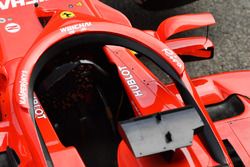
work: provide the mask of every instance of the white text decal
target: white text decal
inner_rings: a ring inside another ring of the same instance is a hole
[[[172,61],[173,62],[180,68],[182,68],[182,62],[179,61],[177,55],[175,55],[173,51],[167,48],[166,48],[162,50],[165,54],[165,55],[169,57]]]
[[[46,119],[47,118],[41,105],[40,104],[40,103],[37,98],[38,97],[34,96],[34,100],[33,101],[34,107],[36,118],[41,119],[42,118]]]
[[[132,76],[130,71],[128,70],[126,66],[122,66],[124,67],[118,67],[121,72],[121,73],[124,77],[128,85],[132,91],[135,96],[141,96],[143,95],[139,87],[136,82],[133,78],[133,76]]]
[[[31,5],[37,2],[40,3],[38,2],[43,2],[48,0],[5,0],[5,2],[1,0],[0,3],[0,8],[1,10],[5,10],[10,8],[14,8],[28,5]]]
[[[64,33],[65,33],[65,32],[69,34],[73,34],[78,31],[81,32],[86,30],[88,26],[89,27],[93,24],[90,22],[82,22],[84,23],[80,23],[68,26],[61,28],[60,29],[61,32]]]
[[[20,88],[19,93],[18,95],[20,99],[19,100],[19,104],[26,104],[27,98],[28,83],[27,78],[27,73],[28,75],[27,71],[23,70],[22,72],[21,70],[21,78],[19,82],[20,84]]]

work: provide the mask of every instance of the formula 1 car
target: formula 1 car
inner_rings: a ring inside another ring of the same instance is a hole
[[[194,79],[190,79],[183,62],[212,58],[214,47],[212,42],[205,36],[196,37],[174,38],[173,35],[181,32],[214,24],[215,20],[211,14],[207,13],[183,15],[168,18],[161,23],[156,31],[150,30],[143,31],[133,28],[127,18],[119,12],[97,0],[41,0],[37,1],[17,0],[7,0],[0,2],[1,12],[0,17],[0,166],[51,166],[66,167],[71,166],[136,167],[191,166],[245,166],[250,165],[250,114],[249,110],[250,104],[250,71],[231,72]]]

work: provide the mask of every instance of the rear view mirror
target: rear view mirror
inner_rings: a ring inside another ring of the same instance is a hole
[[[212,42],[208,38],[203,36],[197,37],[190,37],[180,38],[168,39],[172,36],[178,33],[207,26],[215,24],[215,21],[213,16],[209,13],[203,13],[199,14],[192,14],[175,16],[167,19],[162,22],[157,29],[156,34],[156,36],[177,54],[178,54],[183,61],[191,61],[207,59],[213,58],[214,52],[214,46]]]
[[[200,60],[209,59],[213,58],[214,54],[214,46],[212,42],[208,38],[204,37],[188,37],[186,38],[181,38],[165,41],[166,45],[170,48],[177,54],[178,54],[181,59],[185,62],[189,61],[193,61]]]

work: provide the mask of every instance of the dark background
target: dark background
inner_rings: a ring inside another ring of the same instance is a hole
[[[245,69],[250,69],[250,0],[199,0],[187,5],[172,9],[168,9],[160,11],[147,11],[134,4],[133,0],[103,0],[101,1],[125,14],[130,20],[133,26],[142,29],[156,29],[160,22],[166,18],[174,15],[191,13],[210,12],[214,15],[217,24],[209,28],[209,37],[214,42],[215,48],[215,54],[213,59],[190,63],[186,63],[187,68],[191,76],[194,77],[221,72]],[[188,33],[194,35],[205,35],[206,33],[205,28],[197,31]]]

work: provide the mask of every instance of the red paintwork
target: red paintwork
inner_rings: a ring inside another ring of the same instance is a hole
[[[211,55],[210,51],[207,51],[208,48],[212,48],[214,47],[212,41],[205,37],[187,37],[185,38],[181,38],[168,40],[165,42],[168,47],[169,47],[176,53],[181,57],[187,56],[188,55],[192,55],[193,57],[206,58],[210,58],[211,56]]]
[[[215,21],[213,17],[210,13],[203,13],[201,14],[189,14],[185,15],[177,16],[172,17],[165,20],[159,25],[156,32],[159,37],[160,40],[163,41],[167,40],[169,37],[175,34],[185,31],[197,28],[211,25],[215,24]]]
[[[93,24],[82,32],[76,32],[75,34],[102,32],[114,34],[132,39],[150,48],[160,55],[177,73],[186,85],[208,121],[224,153],[229,166],[233,166],[221,139],[228,139],[234,147],[245,165],[250,165],[250,148],[249,139],[250,129],[245,127],[250,126],[250,100],[240,96],[245,106],[245,112],[238,116],[225,120],[213,123],[204,108],[204,104],[212,104],[222,101],[230,95],[235,93],[250,97],[250,71],[243,71],[221,74],[190,80],[183,63],[179,57],[174,60],[179,63],[179,67],[169,56],[169,52],[166,56],[162,50],[168,48],[172,49],[180,55],[192,54],[207,58],[207,52],[203,54],[203,50],[213,46],[211,40],[201,37],[167,40],[172,34],[216,23],[209,13],[178,16],[165,20],[156,31],[141,31],[133,28],[127,18],[119,12],[103,4],[97,0],[49,0],[41,3],[37,9],[33,5],[19,6],[0,11],[0,17],[6,19],[6,23],[0,23],[0,109],[1,113],[0,130],[0,152],[5,151],[8,146],[15,150],[21,161],[20,166],[46,166],[45,160],[37,134],[29,112],[29,103],[19,104],[20,81],[23,70],[27,71],[27,78],[28,82],[34,65],[45,50],[60,40],[73,35],[66,32],[61,32],[60,28],[84,22],[89,22]],[[121,72],[119,74],[132,105],[136,116],[146,115],[184,106],[174,85],[164,85],[128,50],[121,47],[105,46],[104,50],[109,60],[119,67],[126,67],[130,71],[144,95],[138,97],[133,94]],[[143,166],[147,167],[160,166],[214,166],[218,165],[208,153],[198,136],[194,136],[193,145],[186,148],[178,149],[172,161],[167,162],[158,155],[136,159],[123,140],[118,149],[118,164],[122,167]],[[84,158],[82,160],[74,147],[64,147],[58,138],[48,118],[41,119],[36,113],[36,120],[49,152],[55,166],[84,166]],[[17,23],[21,26],[20,32],[8,33],[5,29],[5,25],[12,22]],[[60,17],[60,13],[65,10],[74,12],[75,17],[65,20]],[[53,17],[44,29],[38,21],[38,17]],[[38,106],[40,112],[42,107]],[[73,8],[68,7],[73,4]],[[13,19],[8,22],[8,18]]]
[[[156,37],[163,42],[181,57],[188,55],[193,55],[191,56],[197,57],[196,55],[201,58],[209,58],[211,53],[206,49],[212,48],[214,47],[212,42],[206,37],[191,37],[172,39],[168,39],[172,36],[178,33],[180,33],[189,30],[196,29],[202,27],[209,26],[215,24],[215,21],[213,17],[210,13],[203,13],[201,14],[195,14],[181,15],[172,17],[165,20],[159,25],[155,34]]]

